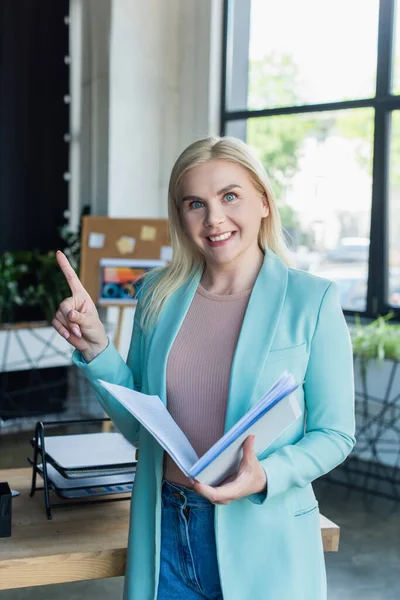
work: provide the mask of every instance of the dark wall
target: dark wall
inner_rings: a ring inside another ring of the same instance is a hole
[[[62,101],[69,88],[69,68],[64,62],[64,56],[68,54],[68,28],[63,21],[69,10],[69,0],[0,0],[0,253],[9,250],[50,250],[58,247],[58,226],[64,223],[63,212],[68,207],[68,185],[63,178],[63,173],[68,170],[68,145],[62,140],[69,127],[69,106]]]

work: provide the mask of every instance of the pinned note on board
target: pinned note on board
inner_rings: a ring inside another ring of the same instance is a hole
[[[105,233],[91,232],[88,239],[88,244],[89,248],[102,248],[104,247],[105,237]]]
[[[157,231],[156,227],[152,226],[144,225],[141,228],[140,236],[140,240],[143,241],[154,241],[156,238]]]
[[[173,252],[172,246],[161,246],[160,253],[160,259],[166,261],[166,262],[170,262],[172,260]]]
[[[118,249],[121,254],[131,254],[133,253],[135,248],[136,242],[135,238],[128,236],[121,236],[116,242],[117,249]]]

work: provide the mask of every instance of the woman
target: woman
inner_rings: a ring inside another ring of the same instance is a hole
[[[60,306],[52,325],[76,348],[73,361],[87,374],[103,407],[126,438],[141,449],[133,493],[124,600],[222,599],[229,600],[321,600],[326,599],[326,582],[318,506],[310,483],[342,462],[354,446],[354,424],[352,354],[348,331],[333,282],[288,267],[278,211],[264,169],[245,144],[233,138],[209,138],[193,143],[179,157],[171,174],[169,190],[169,223],[174,254],[170,266],[147,277],[135,315],[131,345],[126,365],[106,336],[94,305],[62,253],[57,258],[73,292]],[[255,457],[251,435],[245,442],[239,472],[216,488],[187,480],[149,433],[95,381],[99,378],[160,396],[200,456],[264,394],[285,369],[303,384],[295,394],[305,416],[290,427],[264,453]]]

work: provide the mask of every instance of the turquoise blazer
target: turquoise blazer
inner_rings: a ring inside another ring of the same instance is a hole
[[[326,579],[318,507],[311,482],[343,462],[355,443],[354,403],[352,350],[348,330],[339,302],[335,283],[288,267],[271,251],[267,251],[248,304],[232,364],[225,430],[235,424],[286,369],[302,384],[295,393],[304,415],[258,457],[267,477],[268,495],[256,494],[215,508],[215,526],[218,561],[224,600],[324,600],[326,596]],[[163,461],[163,450],[154,439],[122,406],[97,383],[97,378],[130,387],[148,394],[156,394],[166,403],[166,365],[169,352],[195,294],[200,277],[194,277],[170,297],[155,328],[144,333],[139,326],[141,306],[139,301],[135,316],[132,340],[126,364],[112,344],[87,365],[79,353],[75,352],[73,360],[88,376],[104,409],[124,436],[133,444],[141,446],[131,505],[129,539],[124,594],[124,600],[156,600],[160,551],[160,497]]]

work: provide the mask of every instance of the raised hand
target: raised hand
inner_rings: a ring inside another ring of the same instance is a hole
[[[57,261],[66,279],[72,294],[72,296],[63,300],[59,306],[52,323],[53,326],[61,336],[68,340],[71,345],[80,351],[88,362],[94,358],[107,347],[108,341],[103,324],[101,322],[96,307],[91,298],[83,286],[67,258],[60,250],[56,255]]]

